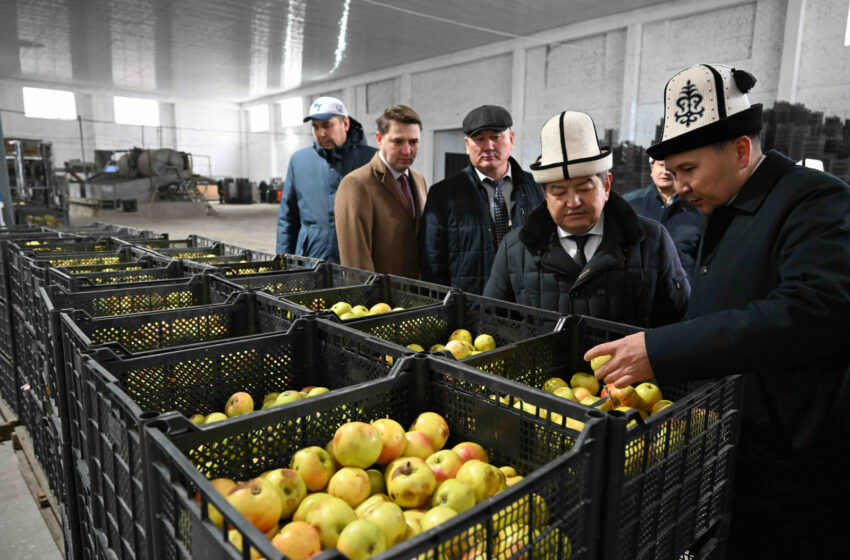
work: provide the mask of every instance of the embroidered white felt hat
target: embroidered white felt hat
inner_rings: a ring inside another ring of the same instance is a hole
[[[530,167],[534,180],[542,185],[577,177],[585,177],[610,170],[614,164],[611,149],[599,145],[595,126],[590,116],[585,113],[572,111],[565,111],[546,122],[541,130],[541,155]]]
[[[662,161],[666,156],[706,146],[745,135],[755,134],[762,129],[762,104],[750,104],[747,94],[756,82],[755,77],[745,71],[718,64],[697,64],[674,75],[666,84],[664,97],[665,107],[662,141],[646,150],[650,157]]]

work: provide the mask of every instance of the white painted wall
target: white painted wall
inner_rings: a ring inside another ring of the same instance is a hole
[[[423,144],[414,167],[423,172],[430,183],[437,180],[433,137],[436,131],[458,128],[467,110],[484,103],[502,104],[512,111],[517,135],[515,153],[526,167],[539,155],[539,129],[547,119],[565,109],[583,110],[593,115],[601,135],[604,128],[614,129],[617,138],[649,146],[663,113],[662,94],[667,79],[678,70],[697,62],[718,62],[746,69],[759,78],[750,98],[770,108],[777,99],[780,73],[797,74],[796,101],[828,115],[850,118],[850,47],[844,47],[844,33],[847,22],[847,0],[673,0],[659,5],[543,32],[536,36],[504,42],[342,80],[326,82],[244,103],[243,107],[302,94],[306,103],[317,96],[336,93],[366,128],[370,143],[374,145],[375,119],[386,106],[397,103],[410,104],[424,120]],[[312,143],[308,124],[276,132],[274,160],[281,175],[285,172],[291,153]],[[798,2],[804,2],[799,64],[790,66],[782,55],[786,39],[786,17],[799,17]],[[263,142],[249,141],[251,179],[266,178],[256,172],[272,168],[271,151],[261,154]]]
[[[160,127],[145,127],[114,124],[113,95],[139,96],[135,94],[103,90],[79,91],[71,89],[75,94],[78,114],[83,118],[83,133],[86,161],[93,161],[93,150],[98,149],[129,149],[137,146],[149,148],[167,147],[195,154],[195,171],[205,175],[209,169],[206,158],[197,157],[203,155],[210,156],[213,175],[244,176],[247,170],[243,169],[242,154],[243,145],[240,135],[240,118],[242,111],[238,105],[170,98],[156,98],[160,103]],[[24,115],[22,86],[30,86],[70,90],[67,86],[41,82],[32,84],[3,79],[0,83],[0,107],[4,133],[7,138],[19,137],[52,141],[56,168],[61,168],[68,159],[81,159],[80,130],[78,121],[30,118]]]

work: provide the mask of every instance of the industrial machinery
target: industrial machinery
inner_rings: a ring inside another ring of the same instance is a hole
[[[7,170],[15,223],[55,226],[67,224],[67,193],[55,180],[51,143],[32,139],[20,139],[6,138],[5,143],[5,163]]]
[[[159,200],[179,200],[202,201],[207,205],[208,211],[213,211],[197,187],[198,183],[207,183],[213,180],[193,174],[192,154],[171,149],[159,149],[145,150],[137,147],[130,150],[95,150],[96,166],[100,171],[87,178],[84,183],[71,183],[70,188],[70,200],[103,208],[120,208],[126,211],[134,211],[139,199],[153,202]]]

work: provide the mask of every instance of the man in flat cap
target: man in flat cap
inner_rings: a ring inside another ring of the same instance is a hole
[[[751,105],[746,94],[756,81],[749,73],[718,64],[697,64],[673,76],[666,85],[663,141],[648,150],[650,157],[663,160],[673,176],[676,192],[709,218],[695,267],[691,300],[685,321],[597,346],[586,353],[585,359],[608,354],[613,358],[595,372],[598,377],[619,387],[654,377],[661,386],[743,373],[743,399],[732,504],[728,558],[830,558],[847,556],[846,540],[848,494],[847,413],[850,317],[850,188],[836,177],[801,166],[774,150],[762,154],[759,138],[762,121],[762,104]]]
[[[586,113],[568,111],[555,116],[544,125],[541,132],[542,155],[531,167],[534,178],[542,186],[546,201],[531,213],[523,227],[508,233],[499,249],[483,295],[568,314],[584,315],[641,326],[662,325],[682,319],[687,306],[689,285],[668,232],[656,221],[639,217],[627,202],[611,190],[613,157],[610,149],[599,146],[594,123]]]
[[[471,110],[463,120],[463,128],[470,164],[458,173],[435,184],[430,189],[419,236],[420,252],[420,270],[423,280],[455,287],[471,293],[482,294],[497,248],[509,230],[521,227],[530,213],[543,199],[540,187],[510,154],[514,144],[514,132],[510,130],[512,119],[508,111],[499,106],[485,105]]]
[[[377,150],[367,145],[362,125],[349,115],[343,102],[333,97],[319,97],[314,101],[304,122],[311,122],[314,144],[296,151],[290,159],[280,203],[276,249],[278,254],[287,253],[326,259],[335,263],[340,263],[335,224],[334,201],[341,179],[350,172],[368,163]]]

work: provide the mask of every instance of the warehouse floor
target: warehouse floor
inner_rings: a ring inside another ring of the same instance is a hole
[[[75,216],[71,225],[83,225],[96,221],[154,230],[159,233],[168,233],[172,240],[196,234],[256,250],[274,252],[278,204],[224,205],[212,202],[215,215],[207,215],[199,204],[174,202],[176,203],[160,203],[155,207],[140,207],[136,214],[103,209],[94,217]],[[0,443],[0,560],[48,560],[61,558],[62,554],[56,546],[21,473],[11,440]]]

